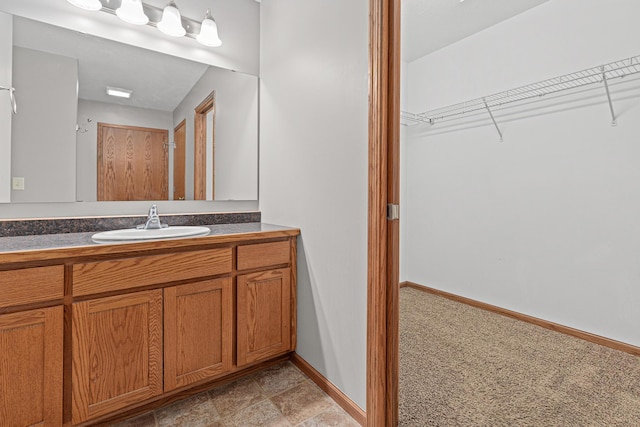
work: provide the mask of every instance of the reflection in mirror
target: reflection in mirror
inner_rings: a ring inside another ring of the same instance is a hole
[[[24,178],[24,190],[12,190],[11,202],[54,202],[123,200],[256,200],[258,176],[258,81],[257,77],[190,61],[14,16],[13,47],[13,81],[21,109],[12,119],[12,177]],[[197,116],[195,110],[209,95],[216,98],[208,129],[201,135],[210,150],[195,149]],[[132,92],[129,98],[107,96],[107,86]],[[201,163],[210,165],[204,182],[199,182],[195,167]],[[207,189],[205,196],[196,198],[195,187],[201,184]]]

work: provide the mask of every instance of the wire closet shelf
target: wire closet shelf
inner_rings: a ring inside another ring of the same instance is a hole
[[[640,73],[640,55],[638,55],[599,66],[526,85],[487,96],[419,113],[401,112],[401,120],[408,126],[424,123],[432,124],[440,120],[483,110],[487,110],[495,124],[491,109],[510,103],[543,96],[563,91],[600,83],[604,84],[612,117],[612,125],[616,124],[615,116],[607,81],[626,77],[633,74]]]

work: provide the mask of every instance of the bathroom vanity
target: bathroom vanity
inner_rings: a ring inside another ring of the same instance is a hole
[[[94,244],[90,233],[0,238],[0,346],[7,350],[0,352],[0,417],[6,425],[29,426],[89,425],[167,403],[251,372],[287,357],[296,347],[296,239],[299,229],[253,223],[211,227],[212,233],[207,236],[116,244]]]

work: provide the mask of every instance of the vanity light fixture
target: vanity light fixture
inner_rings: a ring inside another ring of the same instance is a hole
[[[116,97],[127,98],[127,99],[131,97],[132,91],[132,90],[107,86],[106,91],[107,95]]]
[[[182,25],[181,19],[181,15],[174,1],[172,0],[167,4],[163,10],[161,21],[157,25],[158,29],[165,34],[175,37],[181,37],[185,35],[186,31]]]
[[[222,42],[219,37],[216,22],[212,17],[208,8],[205,17],[201,25],[200,34],[195,38],[198,42],[206,46],[215,47],[221,46]]]
[[[115,11],[116,15],[122,20],[128,23],[136,25],[144,25],[148,23],[149,19],[144,12],[141,0],[122,0],[121,6]]]
[[[203,21],[198,21],[182,16],[174,0],[170,0],[168,4],[163,9],[143,3],[142,0],[121,0],[120,5],[116,10],[109,0],[67,0],[70,4],[86,10],[99,11],[118,16],[122,20],[133,25],[147,25],[155,27],[165,34],[175,37],[180,37],[184,36],[195,39],[200,43],[209,47],[217,47],[222,45],[218,32],[217,24],[213,18],[209,9],[207,11]]]
[[[101,9],[102,5],[100,1],[98,0],[66,0],[70,3],[80,8],[91,11],[97,11]]]

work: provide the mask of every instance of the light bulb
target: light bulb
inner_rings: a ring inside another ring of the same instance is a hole
[[[181,37],[185,35],[186,31],[182,25],[181,15],[174,1],[170,1],[164,9],[163,12],[161,21],[157,24],[157,28],[162,32],[170,36],[177,37]]]
[[[196,38],[197,41],[202,44],[211,47],[218,47],[222,45],[222,42],[219,37],[217,27],[215,20],[211,17],[210,10],[207,10],[204,20],[202,21],[200,33]]]
[[[93,11],[97,11],[101,9],[102,5],[100,1],[98,0],[67,0],[69,3],[75,6],[86,10]]]
[[[141,0],[122,0],[121,6],[116,10],[116,14],[119,18],[128,23],[136,25],[144,25],[148,23],[149,19],[144,13],[142,4]]]

